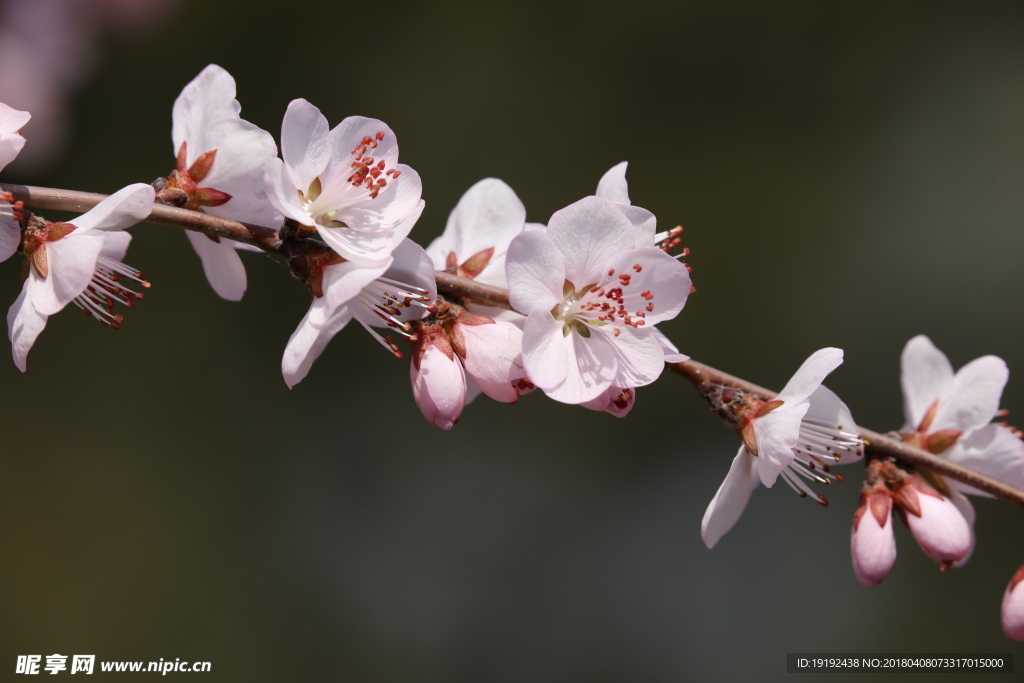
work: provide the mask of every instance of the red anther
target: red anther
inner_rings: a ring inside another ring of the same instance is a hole
[[[690,254],[690,249],[688,248],[684,248],[682,252],[682,256],[684,257],[688,257]]]
[[[641,295],[644,299],[649,301],[653,299],[654,297],[650,290],[647,290],[643,292],[642,291]]]
[[[396,179],[401,175],[402,171],[396,170],[395,170],[393,174],[393,178]]]
[[[622,329],[616,328],[614,330],[614,336],[616,337],[620,335]]]
[[[114,322],[118,323],[122,323],[124,319],[123,315],[118,314],[113,317]]]
[[[83,310],[86,315],[92,315],[92,313],[91,309],[87,308],[84,308]]]
[[[844,482],[845,480],[842,474],[837,473],[833,475],[836,479],[836,480],[840,482]]]
[[[610,269],[608,272],[608,275],[609,277],[614,275],[614,269]]]
[[[633,269],[638,273],[642,271],[642,266],[639,264],[634,264]]]
[[[374,140],[372,138],[368,136],[364,136],[362,139],[361,143],[367,145]]]
[[[819,495],[818,498],[818,503],[824,507],[828,507],[829,503],[828,499],[823,495]]]
[[[1001,409],[996,412],[996,417],[1005,417],[1009,416],[1010,412],[1008,409]]]
[[[642,311],[637,311],[633,314],[641,318],[645,318],[645,313]]]
[[[14,201],[13,195],[9,192],[0,192],[0,201],[4,201],[10,203]]]
[[[648,312],[652,312],[654,309],[654,305],[653,303],[649,303],[646,308],[647,313]]]
[[[380,131],[376,133],[376,138],[379,142],[380,141],[384,139],[385,135],[384,131]]]
[[[640,321],[636,321],[635,326],[636,327],[644,326],[645,324],[645,320],[638,320]]]
[[[377,165],[377,169],[383,171],[385,167],[386,163],[384,160],[380,160]]]
[[[696,288],[697,287],[691,286],[690,290],[690,294],[693,294],[697,291]]]

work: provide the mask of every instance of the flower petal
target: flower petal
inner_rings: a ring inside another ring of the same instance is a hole
[[[799,439],[800,423],[809,408],[809,403],[792,403],[788,402],[778,408],[753,421],[758,453],[757,469],[762,482],[767,487],[772,487],[778,476],[793,460],[795,456],[793,449],[797,446]]]
[[[822,385],[812,393],[808,400],[809,409],[804,416],[805,421],[812,419],[821,421],[850,434],[859,434],[859,430],[848,407],[834,392]],[[836,464],[850,464],[861,460],[864,454],[862,447],[851,452],[845,450],[841,452],[841,459]]]
[[[652,329],[623,329],[618,336],[607,333],[592,331],[590,336],[604,336],[614,351],[617,364],[616,374],[613,383],[623,387],[635,387],[649,385],[659,378],[665,367],[664,352]]]
[[[949,429],[965,431],[982,427],[990,422],[999,410],[999,402],[1009,374],[1008,368],[1002,359],[994,356],[986,356],[974,360],[964,366],[956,373],[951,384],[940,400],[938,408],[930,431]]]
[[[924,494],[918,496],[921,512],[921,517],[909,512],[905,515],[907,524],[925,554],[935,561],[941,563],[951,563],[959,561],[970,553],[972,545],[972,531],[961,511],[947,498]]]
[[[601,178],[597,187],[596,196],[608,199],[613,202],[625,205],[630,205],[630,199],[628,193],[628,186],[625,175],[627,170],[628,162],[623,161],[609,169]]]
[[[79,235],[77,230],[67,237],[45,245],[48,263],[48,274],[46,278],[39,281],[43,284],[32,294],[32,303],[39,312],[45,315],[53,315],[85,291],[92,279],[98,258],[104,245],[104,234],[100,232],[84,232]],[[30,277],[38,278],[33,268]]]
[[[593,410],[606,412],[616,417],[625,417],[631,410],[635,402],[637,389],[612,385],[596,398],[578,405]]]
[[[349,261],[323,268],[323,304],[316,311],[310,310],[311,322],[317,325],[321,325],[341,307],[345,305],[360,293],[362,289],[384,274],[391,263],[390,258],[384,265],[366,268]]]
[[[946,459],[1020,489],[1024,489],[1024,443],[1009,430],[996,424],[991,424],[966,435],[941,455]],[[974,495],[987,496],[991,495],[959,482],[947,479],[948,484],[955,490]]]
[[[620,286],[624,289],[630,303],[626,304],[627,310],[644,312],[644,321],[648,327],[676,317],[685,305],[691,288],[691,279],[684,265],[661,250],[651,247],[630,249],[618,255],[607,264],[608,271],[604,272],[598,284],[607,289]],[[629,285],[620,285],[620,276],[629,276]],[[646,297],[641,297],[641,293],[647,293]],[[647,311],[647,305],[652,309]]]
[[[825,348],[815,352],[805,361],[778,395],[777,399],[786,402],[798,403],[807,399],[821,384],[826,376],[843,362],[843,350],[835,348]]]
[[[11,214],[13,207],[9,204],[5,202],[0,202],[0,261],[4,261],[16,253],[21,241],[21,231],[20,226]]]
[[[316,300],[289,340],[282,359],[282,374],[288,387],[292,388],[307,375],[314,361],[318,358],[334,335],[346,326],[352,317],[348,308],[343,308],[337,311],[322,325],[316,325],[311,322],[311,314],[322,305],[322,300]]]
[[[974,527],[976,518],[976,514],[972,504],[966,497],[959,492],[954,490],[951,494],[950,500],[964,518],[968,524],[970,533],[970,544],[967,553],[959,560],[953,563],[953,567],[961,567],[965,565],[972,555],[975,548],[977,539]]]
[[[573,283],[578,291],[587,285],[599,282],[609,268],[609,264],[623,253],[633,248],[635,243],[633,227],[611,201],[597,197],[587,197],[553,214],[547,228],[546,233],[563,256],[566,279]]]
[[[275,157],[271,157],[266,162],[264,170],[264,188],[269,200],[276,211],[289,218],[303,225],[313,225],[313,220],[303,209],[300,203],[298,194],[288,173],[287,168],[281,160]]]
[[[213,241],[204,234],[186,231],[186,235],[202,262],[204,272],[211,286],[220,297],[230,301],[237,301],[241,300],[247,287],[246,271],[237,252],[228,240]]]
[[[18,156],[26,141],[20,134],[13,133],[7,134],[0,134],[0,172]]]
[[[689,360],[689,357],[680,353],[674,344],[668,339],[666,335],[656,328],[653,331],[660,344],[664,354],[664,361],[667,363],[675,363]]]
[[[306,194],[313,182],[326,168],[331,156],[331,149],[329,141],[329,126],[327,120],[317,108],[304,99],[296,99],[290,103],[283,120],[281,139],[281,152],[288,178],[296,189]]]
[[[522,341],[523,345],[523,360],[527,375],[532,383],[543,390],[552,389],[565,381],[568,364],[574,361],[570,354],[571,339],[562,335],[563,322],[554,319],[548,311],[538,310],[528,316],[525,323]]]
[[[566,370],[565,379],[556,387],[544,389],[546,395],[554,400],[570,404],[576,404],[592,400],[608,389],[617,377],[618,364],[614,348],[607,335],[601,334],[592,334],[588,339],[575,332],[571,333],[561,339],[567,349]]]
[[[496,400],[509,403],[518,399],[518,393],[512,385],[513,381],[527,376],[522,364],[522,343],[523,333],[517,326],[507,322],[496,322],[492,324],[474,325],[459,325],[465,342],[466,356],[463,360],[463,366],[467,374],[487,395]]]
[[[25,126],[31,118],[31,114],[26,111],[20,111],[0,102],[0,134],[8,134],[15,133]]]
[[[155,193],[153,187],[147,184],[137,183],[125,187],[106,198],[86,213],[69,221],[78,228],[67,237],[52,244],[56,244],[81,235],[88,231],[105,231],[124,230],[145,220],[151,214]]]
[[[896,546],[892,520],[891,506],[884,526],[880,526],[875,516],[870,509],[865,510],[851,532],[851,557],[855,574],[859,582],[866,587],[871,588],[885,579],[893,567],[896,557]]]
[[[752,486],[755,457],[749,454],[745,447],[741,446],[731,465],[729,472],[708,507],[703,518],[701,532],[702,538],[709,549],[714,547],[717,543],[738,521],[750,498]]]
[[[948,358],[924,335],[918,335],[910,340],[905,346],[901,356],[901,382],[904,400],[905,424],[903,429],[915,429],[920,425],[931,405],[943,395],[952,384],[954,373]]]
[[[526,315],[536,312],[543,312],[551,318],[550,312],[553,307],[563,303],[563,287],[566,278],[562,256],[552,241],[544,231],[528,231],[520,234],[510,243],[506,265],[506,271],[511,305],[518,311]]]
[[[39,313],[32,304],[28,295],[32,280],[28,279],[25,283],[21,292],[16,300],[9,310],[7,318],[9,337],[12,344],[12,353],[15,364],[24,373],[27,368],[27,355],[35,341],[46,325],[48,316]]]

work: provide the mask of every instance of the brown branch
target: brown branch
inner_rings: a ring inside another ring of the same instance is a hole
[[[866,450],[879,455],[892,456],[908,464],[929,469],[939,474],[969,485],[1003,500],[1024,507],[1024,492],[992,478],[868,429],[861,428],[861,434],[869,443]],[[147,222],[186,229],[255,246],[269,253],[280,253],[281,241],[279,231],[263,227],[250,225],[200,212],[156,204]],[[16,185],[0,185],[0,191],[10,192],[29,208],[69,211],[87,211],[103,200],[107,195],[58,189]],[[511,310],[507,291],[442,271],[435,271],[439,291],[489,305]],[[776,396],[774,392],[695,361],[667,364],[672,371],[688,379],[701,389],[712,383],[731,385],[769,401]]]
[[[867,442],[866,450],[879,455],[894,457],[908,464],[924,468],[971,486],[1008,502],[1024,507],[1024,491],[935,455],[869,429],[859,428],[860,434]],[[747,393],[753,394],[766,401],[775,398],[776,393],[698,362],[690,361],[666,364],[670,370],[690,380],[700,391],[710,384],[724,384],[736,387]]]

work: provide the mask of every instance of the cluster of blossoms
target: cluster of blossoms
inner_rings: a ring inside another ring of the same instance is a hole
[[[18,252],[25,256],[22,292],[7,314],[15,364],[24,372],[29,351],[49,317],[71,303],[115,330],[124,320],[115,307],[132,308],[150,285],[141,272],[122,263],[131,238],[124,230],[148,218],[155,203],[228,219],[274,233],[273,247],[310,291],[312,304],[285,346],[281,372],[289,388],[300,382],[335,335],[354,319],[391,354],[402,359],[401,337],[409,344],[412,393],[424,417],[443,430],[454,427],[467,404],[481,393],[506,404],[537,388],[556,401],[624,417],[633,408],[638,388],[655,382],[668,364],[688,361],[655,325],[678,316],[694,289],[680,247],[680,228],[658,233],[654,214],[630,202],[624,161],[601,177],[596,192],[555,212],[546,224],[526,223],[526,207],[506,183],[489,177],[470,188],[450,213],[444,233],[424,249],[407,237],[425,209],[417,171],[399,162],[398,138],[382,120],[350,116],[332,129],[323,114],[305,99],[292,101],[283,118],[279,148],[272,135],[242,118],[233,77],[213,64],[186,86],[172,108],[174,171],[151,184],[129,185],[70,222],[51,222],[30,213],[10,193],[0,194],[0,261]],[[832,467],[864,460],[867,445],[846,404],[821,382],[844,361],[841,349],[824,348],[811,355],[777,396],[727,383],[705,382],[700,389],[716,413],[734,428],[742,444],[702,520],[702,537],[710,549],[736,524],[759,482],[770,488],[781,478],[793,491],[827,506],[829,500],[812,487],[844,480]],[[1004,361],[987,355],[956,372],[925,336],[909,341],[902,358],[906,424],[895,436],[912,446],[1015,487],[1024,489],[1024,443],[1015,429],[993,422],[1008,374]],[[855,577],[868,588],[887,577],[896,555],[892,516],[894,507],[926,553],[944,569],[965,564],[974,549],[974,510],[964,494],[985,494],[969,485],[877,454],[868,458],[860,505],[853,521],[851,548]],[[187,233],[213,290],[225,300],[240,301],[248,285],[240,252],[258,248],[203,232]],[[0,170],[19,153],[29,115],[0,104]],[[510,307],[437,292],[437,270],[507,294]],[[1008,586],[1003,605],[1004,628],[1009,636],[1024,640],[1024,569]]]

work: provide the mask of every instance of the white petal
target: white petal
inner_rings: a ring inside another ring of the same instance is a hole
[[[636,329],[623,329],[618,336],[601,331],[591,331],[591,337],[604,336],[614,351],[617,364],[616,374],[613,382],[619,386],[628,387],[644,386],[653,383],[661,374],[664,369],[664,353],[653,329]]]
[[[220,297],[230,301],[237,301],[241,300],[247,287],[246,271],[240,257],[230,241],[225,239],[215,242],[204,234],[186,231],[186,235],[202,262],[204,272],[211,286]]]
[[[636,388],[626,388],[612,385],[596,398],[579,404],[587,409],[606,412],[616,417],[625,417],[631,410],[635,402],[636,394]]]
[[[358,116],[349,116],[329,132],[329,142],[331,149],[331,160],[326,172],[325,180],[332,183],[352,175],[352,163],[355,159],[353,153],[367,136],[376,143],[376,147],[368,148],[365,155],[373,157],[374,162],[385,161],[387,168],[394,168],[399,156],[397,137],[389,126],[381,120]],[[383,133],[383,139],[377,140],[377,133]]]
[[[5,133],[0,135],[0,172],[17,157],[26,142],[25,138],[18,134],[14,133]]]
[[[597,283],[608,290],[619,285],[621,275],[628,275],[631,283],[624,288],[626,295],[631,297],[625,308],[631,312],[638,310],[645,313],[644,323],[648,326],[675,318],[685,305],[691,288],[691,279],[684,265],[661,250],[651,247],[630,249],[618,255],[606,264],[607,268]],[[640,298],[641,292],[649,292],[653,299]],[[646,306],[652,304],[652,311],[646,311]],[[641,270],[636,272],[635,266],[640,266]]]
[[[752,488],[754,462],[755,458],[747,452],[746,448],[741,446],[731,465],[729,472],[707,509],[703,518],[701,531],[703,539],[708,548],[713,548],[717,543],[734,525],[739,519],[749,500]]]
[[[100,252],[101,256],[119,262],[123,261],[132,238],[131,234],[124,231],[107,231],[103,233],[103,245]]]
[[[12,345],[12,353],[15,364],[24,373],[27,368],[27,355],[35,341],[46,325],[48,316],[38,313],[27,296],[27,292],[31,285],[31,280],[26,280],[21,292],[16,300],[9,310],[7,318],[9,335]]]
[[[843,350],[835,348],[824,348],[811,355],[802,365],[779,394],[776,399],[794,403],[806,400],[821,384],[826,376],[843,362]]]
[[[418,371],[414,363],[410,363],[410,372],[414,396],[417,404],[428,421],[445,430],[451,429],[458,420],[465,405],[466,393],[466,385],[462,367],[457,358],[450,358],[436,347],[432,345],[424,352]]]
[[[307,193],[312,183],[326,168],[331,156],[331,149],[329,141],[329,126],[327,120],[317,108],[304,99],[296,99],[290,103],[283,120],[281,139],[281,152],[288,176],[295,189]]]
[[[145,220],[151,213],[155,195],[153,187],[147,184],[137,183],[125,187],[105,199],[88,212],[68,222],[78,227],[68,238],[75,237],[87,231],[105,231],[124,230]]]
[[[48,267],[48,273],[37,293],[33,293],[32,302],[36,309],[45,315],[53,315],[85,291],[90,283],[104,243],[104,234],[98,231],[79,234],[77,229],[67,237],[45,244]],[[30,276],[37,277],[34,268]]]
[[[524,326],[523,342],[523,360],[527,375],[532,383],[542,389],[552,389],[565,381],[568,364],[574,361],[570,354],[572,341],[562,333],[563,323],[556,320],[547,311],[539,310],[528,316]]]
[[[1024,489],[1024,443],[1007,429],[996,424],[992,424],[967,434],[941,455],[946,459],[1020,489]],[[969,494],[985,496],[991,495],[959,482],[947,480],[952,488]]]
[[[362,289],[378,278],[382,276],[391,264],[391,258],[383,265],[370,268],[365,268],[348,261],[325,267],[323,271],[322,287],[323,291],[323,305],[315,311],[311,310],[311,322],[318,325],[322,324],[340,308],[345,305],[360,293]]]
[[[345,203],[336,207],[338,212],[333,219],[343,222],[355,231],[386,229],[393,229],[410,214],[421,200],[422,192],[422,181],[415,170],[403,164],[397,164],[395,168],[401,173],[400,177],[390,180],[385,188],[380,191],[377,197],[371,197],[368,193],[351,203]]]
[[[510,243],[506,264],[506,271],[511,305],[520,312],[528,316],[535,311],[549,313],[553,307],[563,303],[563,287],[566,278],[562,256],[546,233],[541,231],[528,231],[520,234]]]
[[[597,187],[596,196],[601,197],[620,204],[629,205],[630,201],[628,193],[628,186],[625,175],[627,170],[628,162],[623,161],[609,169],[601,178]]]
[[[10,213],[13,209],[10,204],[4,202],[0,202],[0,261],[4,261],[16,253],[21,241],[21,230],[18,222],[14,220]]]
[[[955,490],[951,492],[950,500],[964,518],[968,524],[970,532],[970,545],[966,554],[959,560],[955,562],[953,566],[958,567],[964,566],[968,561],[972,555],[976,544],[976,535],[974,528],[976,518],[976,514],[972,504],[964,495]]]
[[[310,322],[310,314],[323,305],[316,300],[287,343],[282,362],[282,374],[290,389],[307,375],[313,363],[323,351],[331,339],[351,320],[352,316],[348,308],[341,308],[321,326]]]
[[[6,134],[15,133],[26,125],[31,118],[31,114],[26,111],[20,111],[0,102],[0,134]]]
[[[526,373],[522,365],[522,331],[513,324],[506,322],[496,322],[492,324],[474,325],[459,325],[465,341],[466,356],[462,363],[465,371],[488,396],[501,402],[513,402],[518,399],[518,394],[512,385],[512,381],[525,377]]]
[[[634,231],[632,226],[611,201],[597,197],[587,197],[553,214],[545,232],[564,257],[565,278],[573,283],[578,291],[587,285],[599,282],[606,274],[610,263],[623,253],[634,247]]]
[[[615,205],[627,220],[629,220],[634,230],[634,244],[635,248],[652,247],[656,244],[657,222],[653,213],[646,209],[636,206],[628,206],[620,204]]]
[[[809,403],[787,403],[762,417],[754,419],[754,430],[758,453],[757,469],[763,484],[770,488],[775,482],[778,476],[793,460],[795,456],[793,450],[797,445],[799,438],[800,423],[809,408]]]
[[[288,173],[286,166],[281,160],[275,157],[271,157],[267,160],[264,170],[264,189],[269,201],[276,211],[287,217],[292,219],[303,225],[312,226],[313,220],[303,209],[300,203],[299,196]]]
[[[911,339],[906,345],[901,356],[901,382],[904,400],[905,429],[917,429],[931,405],[943,395],[952,384],[954,373],[948,358],[934,346],[928,337],[920,335]]]
[[[565,379],[557,387],[543,389],[546,395],[554,400],[570,404],[576,404],[592,400],[608,389],[616,379],[618,366],[615,351],[607,335],[593,334],[586,339],[574,331],[561,340],[567,347],[566,372]]]
[[[982,427],[990,422],[998,412],[1000,399],[1009,375],[1008,368],[1003,360],[994,356],[986,356],[972,361],[961,368],[954,377],[951,385],[941,399],[931,430],[953,429],[963,431]]]
[[[847,405],[833,392],[825,386],[819,386],[811,395],[808,400],[809,409],[803,418],[821,420],[848,433],[859,434],[859,430]],[[844,451],[838,464],[848,464],[856,462],[863,458],[863,449],[852,453]]]
[[[667,363],[675,363],[689,360],[689,357],[680,353],[675,345],[659,330],[655,327],[654,333],[662,348],[664,355],[664,361]]]

